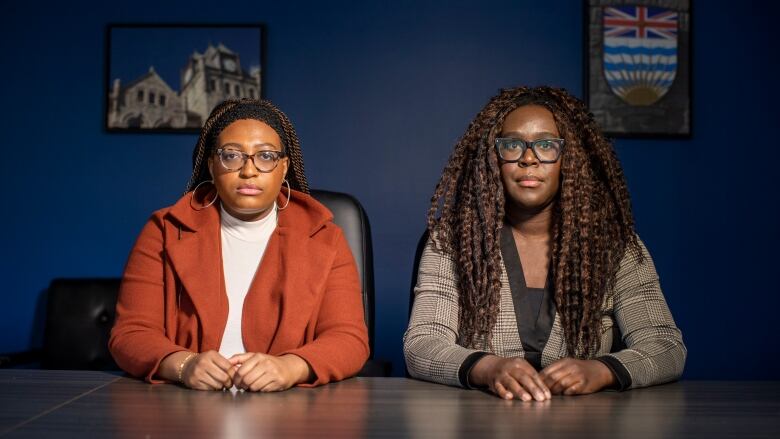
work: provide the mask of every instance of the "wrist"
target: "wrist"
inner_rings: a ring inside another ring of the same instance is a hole
[[[291,385],[294,385],[311,381],[312,370],[308,363],[303,358],[293,354],[286,354],[279,357],[283,362],[289,372],[292,379]]]
[[[468,381],[471,386],[488,386],[489,377],[489,372],[500,358],[491,354],[489,354],[484,356],[474,364],[468,376]]]
[[[191,352],[186,350],[180,350],[182,351],[177,351],[168,355],[162,359],[156,372],[155,373],[155,377],[171,382],[178,382],[178,372],[179,366],[184,358],[188,356]]]
[[[598,360],[591,360],[593,363],[597,372],[598,380],[600,384],[599,390],[611,387],[615,384],[615,377],[611,369],[607,365],[602,362]]]
[[[178,366],[177,371],[177,381],[180,383],[184,383],[184,373],[185,369],[198,354],[191,352],[189,352],[181,361]]]

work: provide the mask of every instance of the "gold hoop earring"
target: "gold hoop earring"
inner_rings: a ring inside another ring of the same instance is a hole
[[[199,183],[192,191],[190,201],[190,205],[194,210],[199,211],[207,208],[214,204],[214,203],[218,198],[218,192],[214,197],[209,203],[199,208],[192,204],[195,197],[195,194],[199,187],[205,183],[209,183],[213,184],[213,180],[206,180]]]
[[[286,202],[284,206],[282,207],[277,207],[278,212],[287,208],[289,204],[291,196],[291,189],[289,183],[287,179],[284,179],[283,184],[287,185],[288,192]]]

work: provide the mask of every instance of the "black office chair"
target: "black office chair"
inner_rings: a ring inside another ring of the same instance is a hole
[[[117,277],[106,279],[56,279],[52,281],[47,293],[46,322],[44,331],[41,367],[48,369],[118,370],[117,366],[107,348],[111,328],[115,320],[116,304],[120,281]]]
[[[54,279],[47,292],[47,300],[43,346],[42,350],[0,355],[0,367],[11,367],[39,362],[41,368],[58,369],[113,370],[118,369],[107,348],[108,338],[115,319],[115,309],[119,288],[120,278],[107,279]],[[347,194],[327,191],[313,190],[311,195],[333,212],[335,223],[341,227],[353,253],[361,280],[365,316],[368,329],[371,358],[360,372],[360,376],[390,376],[391,363],[374,359],[374,292],[372,247],[369,223],[365,211],[355,198]]]
[[[375,312],[372,239],[367,214],[357,199],[350,195],[343,193],[320,190],[311,190],[311,196],[327,207],[333,214],[335,224],[341,227],[355,259],[361,281],[365,317],[369,335],[369,344],[371,351],[371,355],[358,376],[389,376],[391,372],[391,362],[374,359]]]
[[[408,309],[408,319],[411,315],[412,309],[415,297],[415,293],[414,290],[418,280],[419,268],[421,257],[429,238],[429,231],[426,229],[422,234],[418,242],[415,252],[412,271]]]
[[[352,196],[347,194],[322,190],[311,190],[310,195],[329,209],[334,214],[334,223],[341,228],[347,240],[355,260],[360,278],[363,295],[364,312],[368,329],[370,345],[373,353],[374,337],[374,289],[372,244],[369,221],[365,211],[360,203]]]
[[[0,355],[0,367],[38,367],[46,369],[119,370],[107,348],[110,331],[115,319],[115,311],[120,279],[116,278],[94,279],[53,279],[46,293],[46,307],[42,349],[9,354]]]
[[[417,284],[419,271],[419,267],[422,255],[429,238],[429,232],[426,227],[419,240],[415,252],[412,270],[411,283],[409,291],[408,314],[406,319],[410,319],[415,297],[415,288]],[[405,374],[407,378],[412,378],[407,369],[405,366]]]

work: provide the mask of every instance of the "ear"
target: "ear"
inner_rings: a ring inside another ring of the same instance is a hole
[[[208,170],[212,181],[214,180],[213,165],[213,157],[209,157],[208,160]]]
[[[283,171],[283,178],[286,178],[289,168],[289,157],[287,156],[285,156],[282,161],[281,163]]]

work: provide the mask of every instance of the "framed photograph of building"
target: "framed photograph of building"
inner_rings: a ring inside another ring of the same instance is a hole
[[[689,137],[691,133],[691,87],[690,0],[585,0],[586,64],[585,87],[586,102],[597,120],[608,135],[619,137]]]
[[[111,132],[198,132],[214,107],[226,99],[263,97],[263,80],[265,36],[263,24],[230,25],[132,24],[112,24],[107,26],[106,47],[106,95],[105,128]]]

